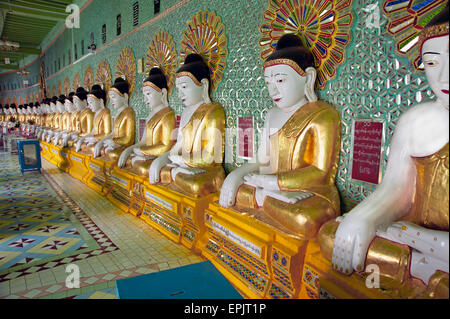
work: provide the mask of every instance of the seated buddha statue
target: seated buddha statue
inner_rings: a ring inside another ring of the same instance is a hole
[[[449,20],[448,5],[441,13],[434,17],[420,33],[418,42],[428,84],[436,96],[436,100],[416,105],[402,114],[396,126],[392,139],[385,173],[382,181],[375,191],[349,212],[338,219],[327,222],[320,230],[319,237],[322,255],[331,261],[334,269],[349,276],[353,271],[362,272],[370,265],[378,266],[380,278],[380,288],[389,289],[401,297],[448,298],[449,294],[449,108]]]
[[[121,168],[131,169],[136,175],[143,176],[148,176],[151,163],[154,158],[162,155],[170,150],[174,142],[173,134],[175,127],[175,113],[169,106],[167,98],[168,92],[167,80],[162,71],[158,68],[152,68],[149,73],[143,84],[143,90],[144,100],[150,112],[146,120],[143,136],[139,142],[125,149],[119,157],[118,167]]]
[[[18,118],[17,105],[14,103],[13,102],[10,106],[9,111],[8,125],[6,126],[9,128],[14,128],[17,124]]]
[[[70,92],[68,96],[66,98],[65,96],[64,104],[64,108],[65,112],[63,114],[62,119],[63,125],[63,129],[55,135],[54,142],[54,146],[58,145],[62,146],[62,141],[63,137],[67,135],[72,129],[72,120],[75,109],[73,102],[73,100],[74,92]]]
[[[76,91],[73,96],[73,105],[75,110],[71,117],[72,128],[63,138],[62,145],[72,147],[76,142],[80,136],[83,136],[89,133],[92,128],[93,117],[94,115],[92,111],[88,108],[87,99],[88,93],[83,87],[79,87]]]
[[[129,83],[123,79],[118,77],[108,92],[112,107],[117,110],[117,114],[113,118],[112,132],[96,144],[94,150],[94,157],[98,157],[102,156],[103,159],[108,161],[117,162],[121,154],[126,148],[134,143],[135,137],[135,112],[128,104]]]
[[[149,175],[149,181],[153,184],[160,182],[164,184],[172,184],[185,193],[195,198],[219,191],[225,177],[225,172],[222,165],[224,151],[225,115],[223,107],[218,103],[212,103],[209,95],[211,82],[209,68],[200,55],[191,54],[186,57],[185,62],[177,71],[175,83],[178,91],[178,95],[185,107],[182,113],[178,132],[177,141],[170,151],[155,159],[150,166]]]
[[[59,114],[57,118],[57,125],[58,125],[57,129],[53,131],[53,134],[49,142],[55,145],[55,139],[59,134],[60,133],[66,130],[70,122],[70,113],[66,111],[64,104],[66,99],[65,95],[60,95],[56,102],[56,107]]]
[[[90,132],[83,136],[79,136],[76,142],[76,153],[81,151],[86,154],[93,155],[95,146],[98,142],[110,134],[111,130],[111,118],[109,109],[105,107],[106,101],[106,92],[98,85],[94,85],[87,96],[88,108],[94,113],[93,126]]]
[[[49,100],[46,98],[44,98],[41,102],[41,107],[42,111],[41,120],[40,126],[37,128],[36,135],[39,140],[43,139],[42,138],[42,135],[44,132],[48,127],[48,119],[50,115],[50,109],[49,104],[48,106]]]
[[[3,123],[5,115],[3,106],[4,105],[0,104],[0,125]]]
[[[50,129],[47,130],[45,137],[45,140],[48,144],[56,131],[59,130],[60,124],[60,118],[63,111],[63,108],[62,104],[60,103],[62,107],[62,108],[58,108],[57,106],[57,102],[58,98],[55,96],[53,96],[50,101],[50,107],[52,111],[51,124]]]
[[[242,212],[252,209],[263,210],[263,220],[279,228],[284,227],[288,232],[306,238],[315,236],[321,225],[328,220],[337,216],[340,211],[339,195],[335,186],[335,178],[338,162],[340,142],[340,121],[338,113],[329,103],[318,101],[314,89],[316,74],[313,55],[303,46],[299,36],[289,34],[280,38],[275,51],[268,57],[264,64],[264,76],[269,94],[276,106],[268,110],[256,159],[232,171],[225,180],[221,190],[219,204],[224,207],[233,207]]]

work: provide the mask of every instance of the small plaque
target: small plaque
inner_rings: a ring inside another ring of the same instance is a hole
[[[254,121],[252,116],[247,117],[238,117],[238,121],[237,125],[238,129],[237,143],[238,149],[238,157],[245,159],[249,159],[253,158],[254,154]]]
[[[139,119],[139,140],[141,140],[143,136],[145,129],[146,124],[146,120],[144,119]]]
[[[354,120],[353,126],[352,157],[351,178],[357,180],[374,184],[379,184],[381,177],[381,157],[384,140],[384,122],[367,119]]]

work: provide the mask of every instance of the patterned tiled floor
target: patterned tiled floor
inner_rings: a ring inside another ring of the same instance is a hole
[[[22,176],[18,168],[17,155],[0,154],[0,298],[56,298],[93,299],[116,298],[115,289],[115,280],[182,266],[204,260],[199,256],[195,255],[183,246],[174,243],[146,224],[143,220],[123,212],[102,196],[69,175],[59,170],[52,164],[43,159],[44,174],[29,172]],[[80,273],[80,288],[66,288],[66,279],[69,274],[65,268],[71,264],[78,265]]]

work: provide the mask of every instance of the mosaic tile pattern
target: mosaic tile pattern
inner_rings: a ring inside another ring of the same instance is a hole
[[[45,243],[41,242],[41,247],[61,249],[60,231],[53,224],[79,221],[78,227],[68,228],[66,234],[67,238],[77,238],[81,235],[92,237],[91,242],[87,241],[88,245],[95,243],[98,248],[92,249],[87,247],[68,256],[56,255],[51,260],[35,261],[28,255],[18,261],[23,264],[7,269],[0,281],[0,299],[71,298],[77,299],[84,298],[94,299],[117,298],[113,292],[116,280],[182,266],[202,261],[200,256],[195,255],[182,245],[177,245],[140,219],[123,212],[102,196],[79,181],[64,173],[45,160],[43,164],[45,171],[44,175],[27,173],[23,178],[19,173],[15,156],[0,154],[2,163],[0,175],[0,189],[9,195],[0,199],[0,212],[5,212],[7,207],[15,207],[14,211],[7,214],[7,218],[0,218],[0,228],[26,232],[33,228],[33,236],[38,237],[37,232],[51,233],[59,235],[46,237],[52,239]],[[80,271],[80,288],[67,288],[65,283],[68,274],[65,269],[69,263],[77,265]],[[23,208],[10,195],[20,187],[22,180],[26,180],[29,194]],[[34,243],[28,239],[21,238],[14,241],[12,253],[16,252],[23,248],[31,247]],[[56,207],[62,207],[68,211],[68,215],[52,224],[56,217],[46,211]],[[26,227],[26,223],[45,224],[39,228],[33,225]],[[48,191],[46,196],[41,196],[44,190]],[[43,185],[46,189],[35,190]],[[18,222],[17,218],[28,219]],[[33,179],[41,179],[40,183]],[[60,205],[55,207],[55,201]]]

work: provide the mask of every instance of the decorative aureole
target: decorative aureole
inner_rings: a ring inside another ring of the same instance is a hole
[[[77,73],[76,73],[73,79],[72,84],[72,91],[74,91],[75,92],[77,88],[81,86],[81,79],[79,74]]]
[[[61,81],[58,81],[57,88],[57,96],[60,96],[62,93],[62,85]]]
[[[15,95],[12,99],[12,103],[16,105],[17,107],[17,99]]]
[[[68,95],[70,92],[70,85],[69,78],[67,77],[65,77],[63,84],[63,94]]]
[[[57,96],[58,94],[57,95],[57,90],[55,86],[53,84],[52,89],[52,96]]]
[[[37,90],[34,95],[35,99],[35,102],[39,102],[40,98],[39,100],[39,93]]]
[[[419,35],[426,24],[445,7],[447,0],[430,0],[426,1],[422,0],[384,0],[382,8],[389,22],[387,29],[388,33],[391,34],[396,42],[396,51],[401,56],[406,56],[411,62],[416,70],[423,70],[423,64],[421,60],[419,42]]]
[[[174,42],[172,36],[164,30],[159,30],[154,36],[149,45],[146,56],[145,69],[145,73],[148,74],[150,70],[154,67],[161,69],[167,79],[168,89],[169,95],[172,90],[174,86],[175,76],[177,65],[177,55]]]
[[[34,103],[39,101],[37,100],[35,100],[33,96],[33,94],[31,91],[29,95],[30,98],[30,102]]]
[[[24,103],[23,97],[21,96],[20,95],[19,101],[19,105],[23,105]],[[27,101],[26,103],[28,104],[30,102]],[[26,100],[28,100],[27,97]]]
[[[94,76],[92,67],[89,65],[88,65],[85,70],[83,81],[83,87],[89,92],[93,85],[94,81]]]
[[[184,64],[185,57],[191,53],[195,53],[200,55],[208,65],[210,69],[211,81],[211,86],[212,90],[215,90],[222,79],[226,64],[226,59],[228,55],[227,44],[227,38],[225,34],[225,28],[221,21],[220,17],[216,16],[214,12],[206,11],[201,11],[192,17],[185,31],[181,42],[180,61],[180,65]]]
[[[130,99],[135,89],[136,75],[136,64],[134,54],[132,50],[128,48],[124,48],[121,52],[119,56],[117,61],[116,66],[115,76],[124,78],[128,82],[130,86],[129,93],[129,97]]]
[[[96,70],[95,77],[95,83],[97,84],[101,84],[103,89],[107,92],[108,92],[111,85],[111,75],[110,66],[106,60],[102,60],[99,64]]]
[[[325,87],[326,81],[335,77],[338,66],[344,62],[345,58],[345,50],[351,40],[351,26],[354,19],[352,11],[353,0],[270,0],[268,7],[264,13],[264,21],[260,28],[261,36],[260,40],[261,52],[261,58],[264,60],[274,51],[279,38],[283,35],[289,33],[297,34],[301,39],[306,48],[310,50],[314,56],[317,72],[317,86],[320,90]]]

